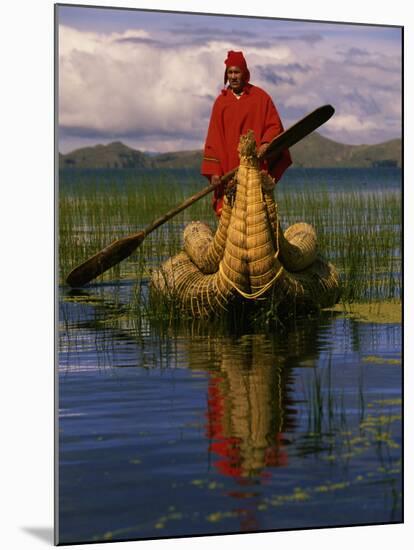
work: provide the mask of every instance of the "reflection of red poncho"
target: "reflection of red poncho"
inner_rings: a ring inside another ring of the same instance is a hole
[[[207,431],[207,435],[210,441],[209,449],[214,453],[220,457],[214,464],[220,474],[234,478],[242,485],[247,478],[244,478],[249,472],[245,470],[241,450],[243,442],[241,438],[233,436],[224,428],[225,422],[226,410],[231,404],[226,403],[226,398],[221,387],[223,379],[220,375],[218,376],[210,377],[208,389],[208,407],[207,416],[208,420]],[[278,432],[274,433],[269,432],[267,435],[269,440],[269,445],[265,451],[263,469],[270,466],[275,467],[287,466],[288,462],[288,455],[284,449],[283,434]],[[262,471],[255,474],[263,479],[270,477],[270,472]],[[238,498],[242,493],[233,492],[232,495]]]
[[[247,83],[239,100],[230,89],[224,89],[216,100],[212,112],[204,152],[204,156],[200,172],[207,177],[214,175],[222,175],[239,165],[239,158],[237,150],[240,136],[250,130],[254,130],[257,146],[269,142],[284,130],[278,113],[270,97],[265,91],[258,87]],[[291,162],[289,151],[285,149],[281,158],[271,170],[271,175],[278,181]],[[217,214],[220,215],[223,201],[224,187],[221,186],[214,191],[213,206]],[[261,168],[267,169],[266,161]]]

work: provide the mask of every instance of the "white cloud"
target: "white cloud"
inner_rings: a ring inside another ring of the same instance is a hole
[[[197,57],[205,54],[204,48],[181,50],[179,55],[172,49],[155,48],[143,42],[138,44],[119,40],[132,37],[149,37],[145,31],[126,32],[121,35],[100,36],[93,33],[83,33],[62,27],[60,38],[59,121],[62,126],[93,129],[98,132],[125,133],[194,132],[200,125],[199,119],[202,112],[206,118],[206,104],[210,104],[212,100],[202,95],[217,93],[212,87],[211,71],[217,52],[212,51],[205,62],[197,62]]]
[[[116,33],[82,32],[62,25],[59,32],[59,123],[70,134],[97,136],[95,141],[123,138],[126,143],[162,151],[201,147],[205,136],[213,100],[223,85],[224,59],[229,49],[245,50],[253,82],[267,90],[275,99],[286,127],[314,108],[325,103],[332,103],[337,111],[325,133],[334,139],[354,143],[379,141],[395,137],[401,118],[400,63],[398,48],[392,52],[385,41],[372,44],[368,38],[359,35],[351,40],[328,35],[310,45],[300,40],[270,42],[268,37],[262,37],[263,45],[246,46],[231,39],[216,38],[199,44],[189,35],[184,36],[189,42],[168,46],[167,38],[161,34],[151,35],[147,30],[138,28]],[[266,71],[259,71],[258,66],[277,66],[275,75],[283,78],[267,79]],[[294,64],[312,68],[307,71],[288,71]]]
[[[238,47],[234,42],[212,41],[200,46],[180,47],[179,56],[174,48],[156,48],[150,42],[126,40],[133,38],[152,39],[146,31],[139,30],[103,35],[76,31],[67,27],[60,27],[59,123],[64,127],[94,130],[98,133],[144,135],[167,133],[188,134],[199,147],[205,134],[212,105],[212,99],[220,89],[224,72],[223,52]],[[265,61],[280,61],[288,56],[288,48],[275,48],[264,56]],[[159,144],[159,149],[164,151],[172,139]],[[259,49],[252,50],[252,58],[260,57]]]
[[[375,122],[371,120],[361,119],[357,116],[352,114],[337,114],[330,122],[330,131],[349,132],[353,132],[356,130],[360,132],[374,129],[376,126]]]
[[[123,39],[144,38],[148,38],[149,34],[146,30],[141,29],[135,30],[128,30],[121,33],[101,33],[82,31],[63,25],[59,25],[59,52],[60,56],[65,56],[69,54],[74,50],[82,51],[90,53],[98,52],[101,48],[110,47],[115,41]]]

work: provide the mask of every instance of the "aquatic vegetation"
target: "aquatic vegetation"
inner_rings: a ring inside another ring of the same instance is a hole
[[[392,301],[385,300],[381,301],[373,301],[366,303],[340,303],[330,309],[331,311],[343,313],[345,317],[357,319],[359,322],[376,323],[401,323],[402,319],[402,305],[400,301]]]
[[[374,364],[380,364],[378,365],[385,364],[401,365],[401,360],[399,359],[387,358],[375,356],[367,356],[362,359],[363,362]]]
[[[356,303],[401,302],[401,196],[394,190],[375,192],[307,190],[282,188],[275,193],[283,216],[281,222],[284,228],[304,218],[316,228],[320,252],[330,258],[340,271],[343,308]],[[66,275],[72,268],[114,240],[140,229],[200,189],[206,183],[192,174],[171,171],[167,174],[136,173],[132,171],[110,171],[99,174],[94,171],[62,172],[59,195],[59,280],[62,284]],[[97,281],[133,281],[134,287],[128,306],[131,315],[158,318],[171,322],[175,318],[182,316],[173,301],[156,298],[150,302],[148,284],[152,271],[168,258],[176,254],[181,248],[182,232],[185,225],[192,220],[201,220],[215,227],[216,221],[208,196],[183,212],[148,236],[133,255],[101,276]],[[270,296],[266,308],[257,308],[245,313],[253,314],[255,321],[264,325],[278,321],[278,304]],[[382,308],[384,320],[390,312]]]
[[[327,462],[347,463],[362,454],[369,452],[375,447],[380,455],[382,467],[384,449],[399,449],[400,445],[396,438],[401,438],[401,433],[397,430],[401,423],[401,399],[376,400],[366,403],[364,381],[361,369],[355,388],[355,407],[352,413],[345,407],[344,392],[332,379],[332,358],[330,355],[326,365],[312,370],[309,376],[309,382],[304,386],[305,398],[307,405],[307,428],[306,435],[300,443],[299,447],[304,456],[310,454],[316,454]],[[391,470],[398,459],[389,455],[387,470]],[[378,364],[395,364],[388,359],[374,358]]]
[[[401,493],[398,489],[401,472],[401,462],[400,455],[392,452],[401,449],[395,437],[401,437],[398,427],[401,422],[401,399],[393,400],[375,400],[367,405],[370,410],[375,409],[355,424],[352,411],[341,409],[340,405],[332,408],[333,415],[350,417],[344,423],[343,418],[335,422],[330,417],[329,423],[319,422],[327,430],[322,434],[324,445],[320,447],[314,438],[319,434],[308,432],[306,437],[313,440],[307,443],[308,453],[316,453],[322,460],[336,468],[336,481],[331,480],[329,476],[333,474],[333,470],[326,470],[326,483],[319,483],[295,487],[287,492],[276,493],[270,496],[261,496],[259,491],[245,496],[257,499],[254,505],[258,511],[263,512],[276,507],[300,505],[306,501],[322,503],[320,499],[334,493],[337,500],[341,495],[352,494],[355,488],[359,492],[368,484],[377,483],[389,485],[392,515],[398,510]],[[315,390],[312,394],[310,408],[321,412],[321,394],[331,393],[333,389],[326,386],[327,377],[321,376],[315,379]],[[375,452],[378,458],[375,466],[362,474],[353,469],[353,464]],[[234,516],[234,512],[222,510],[209,514],[205,519],[210,522],[220,522]],[[204,492],[211,483],[208,479],[193,480],[192,484]],[[341,423],[347,425],[346,429],[333,429],[333,423],[338,427]]]
[[[290,194],[285,190],[277,195],[282,212],[288,212],[287,223],[305,216],[316,229],[321,252],[326,254],[335,264],[341,272],[343,289],[342,301],[346,303],[366,301],[401,299],[401,195],[395,191],[368,192],[364,191],[332,192],[323,191],[294,193]]]

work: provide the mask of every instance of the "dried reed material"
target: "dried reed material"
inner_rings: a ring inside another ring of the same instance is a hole
[[[335,304],[339,296],[339,276],[334,266],[317,256],[316,232],[308,223],[293,224],[283,235],[277,215],[277,209],[270,183],[260,173],[253,132],[240,137],[239,151],[240,163],[237,175],[237,191],[233,206],[225,199],[223,212],[217,232],[214,236],[210,228],[200,222],[192,222],[184,231],[184,251],[164,263],[152,277],[152,287],[158,292],[179,302],[181,308],[196,317],[207,317],[224,311],[236,297],[252,301],[272,293],[275,302],[295,309],[298,305],[324,307]]]
[[[285,306],[300,307],[317,307],[321,308],[333,306],[339,300],[339,275],[335,267],[329,262],[324,261],[321,257],[318,257],[315,262],[304,271],[296,273],[291,273],[284,269],[277,286],[273,288],[274,296],[279,303]]]
[[[167,260],[153,275],[151,282],[153,290],[171,300],[178,300],[182,308],[191,313],[195,317],[203,318],[226,310],[233,295],[233,289],[224,283],[218,272],[214,274],[203,274],[184,251]]]
[[[280,247],[279,257],[284,266],[290,271],[295,272],[302,271],[314,263],[317,257],[317,239],[315,229],[309,224],[303,222],[299,222],[288,227],[284,234],[279,223],[279,249]]]
[[[278,220],[277,207],[274,198],[273,191],[270,189],[264,193],[264,198],[268,215],[269,222],[273,230],[279,251],[278,257],[286,269],[293,272],[302,271],[311,265],[317,259],[317,238],[315,230],[311,225],[303,222],[296,223],[289,227],[284,233]]]
[[[223,256],[227,238],[227,232],[231,215],[231,207],[227,198],[225,197],[217,231],[214,235],[210,227],[206,224],[200,221],[192,222],[186,226],[183,237],[184,239],[183,247],[185,251],[195,264],[204,274],[215,273],[218,269],[219,263]]]
[[[246,176],[248,183],[246,218],[246,243],[248,251],[248,268],[252,294],[258,292],[272,281],[275,275],[274,268],[274,260],[276,252],[275,245],[272,238],[269,238],[272,229],[269,224],[268,215],[265,206],[262,189],[262,179],[259,170],[254,166],[248,166]]]

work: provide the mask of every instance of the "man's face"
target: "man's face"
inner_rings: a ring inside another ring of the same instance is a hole
[[[227,76],[229,83],[230,88],[236,93],[238,93],[242,91],[245,84],[243,77],[243,74],[240,68],[236,66],[232,66],[227,68]]]

